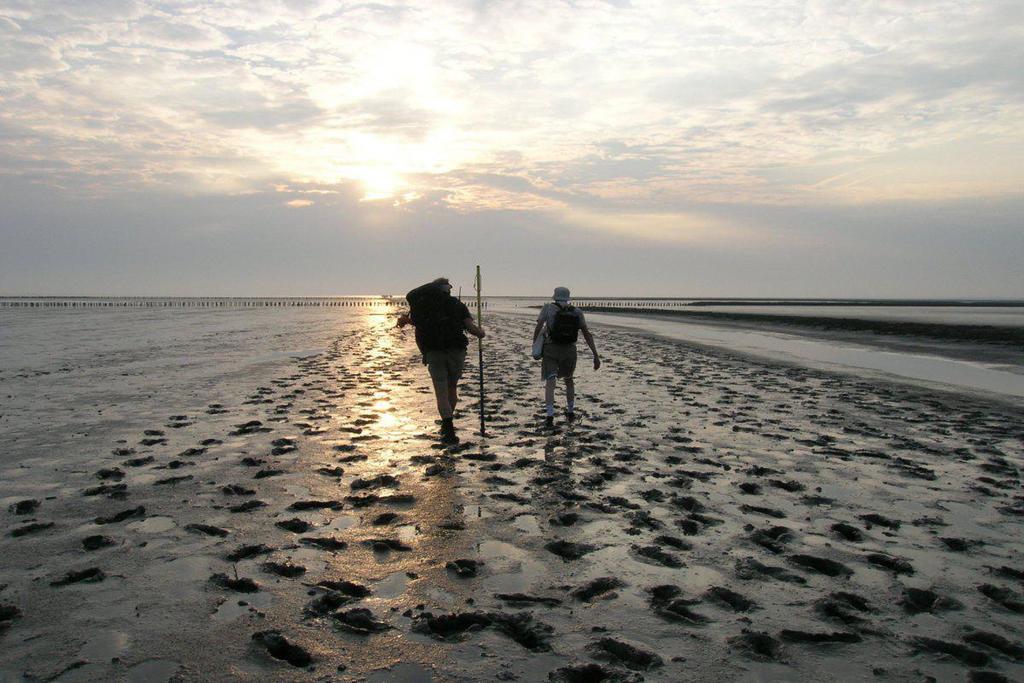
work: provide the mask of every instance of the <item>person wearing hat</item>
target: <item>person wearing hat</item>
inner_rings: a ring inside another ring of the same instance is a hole
[[[575,399],[574,374],[577,361],[576,342],[580,331],[593,355],[594,370],[600,369],[601,363],[592,335],[587,326],[583,312],[570,304],[570,290],[565,287],[555,287],[553,295],[553,301],[545,304],[540,311],[533,336],[535,350],[543,335],[543,340],[539,355],[535,352],[534,357],[542,360],[541,374],[545,384],[546,428],[553,428],[554,416],[554,394],[557,377],[565,381],[567,407],[566,420],[571,423],[575,417],[574,403]]]

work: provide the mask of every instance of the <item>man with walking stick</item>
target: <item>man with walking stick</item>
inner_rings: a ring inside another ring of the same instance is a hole
[[[411,324],[415,327],[416,342],[431,378],[441,422],[440,438],[443,443],[456,444],[459,440],[454,428],[453,414],[458,401],[458,383],[463,371],[468,343],[465,331],[483,340],[485,332],[474,322],[469,310],[461,301],[451,295],[451,285],[446,278],[439,278],[429,283],[416,288],[405,295],[410,307],[409,313],[401,315],[398,320],[399,328]]]

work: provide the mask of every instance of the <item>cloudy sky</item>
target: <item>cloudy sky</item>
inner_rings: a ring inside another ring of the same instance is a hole
[[[1016,0],[773,0],[769,2],[582,0],[347,2],[311,0],[0,0],[0,294],[309,294],[401,292],[440,273],[468,286],[477,262],[493,294],[542,294],[563,283],[580,295],[1024,297],[1024,4]]]

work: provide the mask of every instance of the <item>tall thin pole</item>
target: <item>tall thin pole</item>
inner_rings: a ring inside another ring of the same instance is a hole
[[[479,399],[480,419],[480,433],[481,437],[485,436],[484,399],[484,379],[482,339],[478,338],[478,361],[479,383],[480,401]],[[477,324],[482,330],[482,313],[481,294],[482,284],[480,270],[480,265],[476,266],[475,288],[477,296]]]

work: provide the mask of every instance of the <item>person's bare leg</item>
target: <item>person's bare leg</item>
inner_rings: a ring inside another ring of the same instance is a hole
[[[546,379],[545,386],[545,399],[546,415],[550,416],[553,415],[554,409],[554,397],[556,381],[556,377],[553,376]]]
[[[448,397],[450,409],[453,415],[458,403],[458,383],[449,381]]]
[[[447,382],[438,382],[434,381],[434,388],[438,411],[442,419],[450,419],[453,414],[453,408],[450,399],[450,389]]]
[[[574,412],[575,393],[574,384],[574,377],[565,377],[565,384],[567,407],[567,412],[570,414]]]

